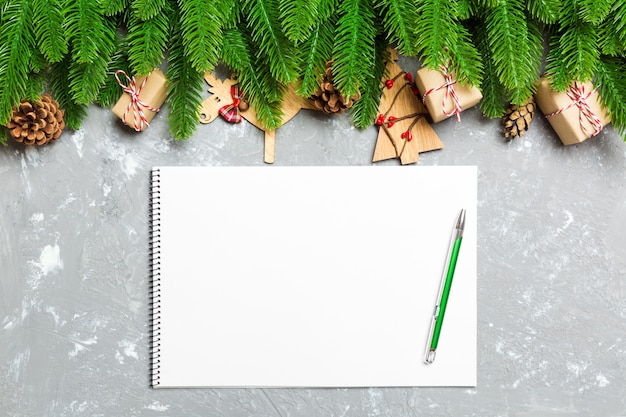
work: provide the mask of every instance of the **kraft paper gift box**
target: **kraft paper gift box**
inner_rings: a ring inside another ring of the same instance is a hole
[[[598,93],[591,82],[579,83],[572,84],[566,92],[558,92],[552,89],[549,80],[545,77],[540,80],[535,96],[538,105],[561,140],[563,144],[568,145],[579,143],[600,132],[602,127],[606,126],[610,120],[600,103]]]
[[[473,86],[460,84],[455,82],[454,73],[451,74],[451,86],[448,87],[444,74],[440,71],[432,70],[425,67],[417,71],[416,76],[416,85],[422,97],[426,94],[423,100],[434,123],[444,120],[455,114],[455,104],[449,88],[453,88],[459,100],[460,108],[461,111],[474,106],[480,102],[482,95],[479,89]],[[445,102],[445,108],[446,112],[444,112],[444,100]]]
[[[158,109],[164,102],[166,98],[167,88],[167,78],[159,69],[155,69],[146,77],[142,76],[134,77],[135,81],[135,91],[140,89],[138,97],[141,102],[150,107]],[[143,124],[138,111],[134,106],[128,107],[131,102],[131,95],[125,91],[113,108],[112,112],[125,122],[124,123],[138,131],[141,131],[145,129],[156,113],[143,105],[139,104],[146,120]],[[119,77],[120,84],[127,82],[126,88],[132,88],[131,83],[129,79]],[[141,85],[147,77],[145,84]]]

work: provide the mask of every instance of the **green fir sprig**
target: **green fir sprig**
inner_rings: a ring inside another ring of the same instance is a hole
[[[280,127],[282,101],[288,83],[298,82],[297,94],[307,97],[316,92],[328,62],[332,61],[334,82],[344,96],[362,95],[351,110],[356,126],[365,127],[372,123],[377,108],[386,47],[391,45],[404,55],[418,57],[424,65],[435,70],[445,66],[455,72],[457,81],[479,86],[483,94],[482,109],[488,117],[499,117],[508,102],[521,103],[532,95],[539,75],[545,71],[555,89],[564,90],[574,81],[595,81],[600,87],[600,94],[616,128],[623,136],[626,132],[626,92],[623,72],[626,56],[626,0],[241,0],[7,0],[0,9],[0,123],[7,124],[14,106],[23,98],[35,99],[48,89],[65,109],[67,127],[78,128],[86,113],[86,106],[94,102],[108,108],[122,93],[113,76],[119,68],[132,75],[146,75],[156,66],[165,69],[170,80],[167,99],[170,131],[175,139],[191,138],[198,124],[198,107],[202,99],[203,76],[221,61],[238,74],[243,91],[266,128]]]

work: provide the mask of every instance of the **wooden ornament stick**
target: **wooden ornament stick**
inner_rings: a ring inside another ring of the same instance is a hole
[[[210,72],[205,72],[205,79],[210,87],[208,91],[213,95],[203,102],[200,111],[201,115],[200,119],[201,123],[210,123],[217,117],[220,108],[233,102],[230,90],[232,86],[238,82],[236,75],[231,75],[231,77],[223,81],[217,79],[215,75]],[[291,120],[302,109],[318,110],[312,101],[306,98],[299,96],[296,92],[296,85],[292,83],[288,85],[283,100],[281,110],[282,114],[279,127]],[[246,111],[241,112],[241,116],[249,122],[264,132],[264,162],[271,164],[275,162],[276,132],[274,129],[268,130],[259,121],[254,107],[250,106]]]

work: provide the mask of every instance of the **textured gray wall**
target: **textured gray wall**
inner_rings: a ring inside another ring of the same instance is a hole
[[[527,137],[508,143],[502,139],[500,121],[484,119],[477,108],[464,111],[461,124],[449,119],[434,126],[447,148],[422,155],[421,165],[478,165],[479,174],[479,232],[478,241],[479,313],[478,386],[474,389],[240,389],[152,390],[148,388],[148,222],[148,170],[154,165],[263,165],[262,133],[246,123],[234,127],[220,120],[200,126],[193,140],[175,143],[167,132],[167,108],[139,135],[122,126],[108,110],[92,107],[82,130],[65,132],[56,144],[38,150],[13,144],[0,150],[0,416],[335,416],[339,417],[408,416],[626,416],[626,145],[610,127],[595,138],[575,147],[563,147],[546,121],[538,117]],[[374,127],[359,132],[347,116],[328,117],[305,111],[278,131],[276,165],[369,165],[377,133]],[[405,59],[401,66],[414,70],[416,63]]]

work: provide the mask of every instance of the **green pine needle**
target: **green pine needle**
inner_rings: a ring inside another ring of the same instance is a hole
[[[501,117],[505,111],[505,88],[499,80],[498,74],[496,68],[488,41],[488,36],[484,25],[477,25],[477,29],[475,34],[476,44],[482,59],[484,72],[484,76],[480,85],[480,89],[483,95],[480,105],[482,111],[487,117],[492,118]]]
[[[613,0],[577,0],[579,11],[579,15],[584,22],[596,25],[600,24],[608,15],[613,5]]]
[[[597,32],[595,27],[586,23],[579,22],[575,25],[566,27],[564,31],[551,36],[550,51],[547,58],[546,71],[550,78],[553,86],[558,91],[565,91],[573,81],[589,81],[595,76],[600,55]]]
[[[123,12],[129,9],[130,5],[130,0],[101,0],[102,9],[105,15],[112,16]]]
[[[102,107],[108,108],[114,105],[120,97],[122,93],[122,90],[115,77],[116,70],[122,70],[128,74],[132,75],[128,58],[127,51],[128,48],[126,42],[122,40],[119,35],[116,43],[118,52],[113,55],[109,64],[104,85],[102,86],[96,99],[96,103]]]
[[[42,71],[40,72],[31,72],[29,75],[29,81],[26,86],[26,91],[24,97],[28,100],[32,102],[37,101],[41,98],[41,96],[45,89],[47,80],[46,79],[46,73]]]
[[[297,77],[299,64],[297,59],[297,55],[293,43],[289,41],[281,29],[277,0],[245,0],[243,10],[247,17],[248,28],[251,30],[252,40],[259,48],[257,54],[268,56],[270,65],[269,70],[272,76],[280,82],[285,84],[294,81]]]
[[[532,17],[544,23],[548,24],[552,24],[557,22],[559,17],[559,13],[561,2],[563,0],[527,0],[526,7]]]
[[[1,82],[0,87],[0,124],[4,125],[9,121],[12,113],[13,106],[19,104],[20,99],[24,98],[27,91],[28,77],[32,52],[35,48],[35,36],[32,26],[32,4],[28,1],[12,1],[4,4],[1,22],[2,28],[0,32],[0,78]]]
[[[386,62],[391,59],[387,50],[388,43],[384,36],[378,35],[375,41],[375,55],[372,62],[373,66],[367,72],[368,76],[366,82],[361,89],[361,96],[354,104],[351,110],[351,114],[356,127],[363,129],[371,126],[375,119],[378,112],[382,92],[381,81],[387,74]]]
[[[460,26],[456,20],[458,12],[456,0],[417,0],[417,12],[420,17],[419,23],[415,28],[415,36],[416,50],[423,58],[425,66],[432,69],[439,69],[440,67],[448,65],[449,54],[446,52],[447,48],[456,44],[458,36],[458,30]]]
[[[241,90],[255,111],[261,124],[268,129],[275,129],[281,125],[281,110],[282,90],[271,76],[268,68],[269,64],[254,56],[251,52],[257,48],[248,35],[236,27],[225,31],[224,37],[223,56],[224,62],[238,73]]]
[[[223,1],[219,2],[203,0],[181,0],[178,2],[180,9],[180,15],[179,22],[174,22],[173,25],[180,24],[185,55],[196,71],[196,72],[204,74],[205,71],[212,70],[217,63],[220,53],[220,46],[222,43],[222,25],[224,21],[224,14],[221,5],[228,2]]]
[[[304,41],[310,34],[311,30],[317,21],[317,11],[320,0],[280,0],[279,8],[280,10],[280,18],[283,30],[287,38],[295,43]]]
[[[65,16],[66,36],[72,47],[73,58],[76,63],[89,64],[98,60],[104,54],[108,57],[112,52],[115,36],[115,22],[110,19],[105,18],[100,12],[101,8],[97,0],[75,0],[66,2]]]
[[[167,0],[133,0],[131,6],[133,11],[137,18],[141,20],[147,20],[152,19],[158,16],[163,10],[167,3]]]
[[[471,0],[457,0],[457,7],[458,19],[465,20],[469,19],[476,14],[478,9],[478,5]]]
[[[622,51],[626,50],[626,1],[616,1],[613,9],[610,16],[607,18],[607,22],[609,22],[613,25],[612,29],[616,34],[620,44]]]
[[[153,68],[158,67],[162,62],[170,33],[170,13],[164,12],[145,20],[141,20],[133,11],[129,19],[127,41],[129,46],[128,53],[128,60],[131,62],[132,74],[141,75],[146,75],[151,72]]]
[[[623,138],[626,142],[626,75],[624,71],[626,67],[626,59],[623,57],[619,58],[611,57],[602,57],[598,65],[598,74],[597,83],[602,101],[607,110],[614,128]]]
[[[527,100],[533,93],[535,82],[537,78],[541,62],[542,40],[534,29],[530,27],[524,12],[524,3],[520,0],[508,0],[500,3],[488,12],[486,19],[487,38],[499,80],[510,93],[512,102],[520,104]]]
[[[169,52],[169,66],[167,70],[167,78],[171,81],[167,95],[167,101],[169,109],[169,128],[170,132],[176,140],[186,140],[192,136],[199,122],[199,113],[202,100],[202,92],[204,87],[203,72],[199,72],[185,53],[183,29],[175,28],[173,32]]]
[[[83,120],[87,115],[87,106],[78,104],[72,99],[72,93],[70,87],[70,81],[68,75],[70,72],[70,56],[66,55],[63,60],[51,65],[49,72],[49,83],[51,91],[51,95],[59,102],[60,108],[64,110],[64,119],[67,127],[74,130],[79,130]]]
[[[318,88],[326,69],[326,64],[332,57],[334,23],[328,20],[322,20],[313,29],[310,36],[300,49],[302,55],[301,58],[302,63],[301,70],[302,83],[298,88],[297,93],[304,97],[310,97]]]
[[[376,29],[374,23],[375,19],[372,0],[343,0],[339,7],[339,16],[335,33],[335,43],[333,53],[333,82],[343,96],[354,97],[359,91],[359,87],[367,82],[367,70],[373,67],[373,61],[375,54],[375,43]]]
[[[414,44],[415,32],[414,30],[415,24],[419,19],[415,9],[413,0],[381,0],[378,6],[380,18],[384,29],[388,35],[388,39],[390,43],[396,43],[399,54],[408,55],[415,55]]]
[[[319,0],[318,12],[317,17],[318,21],[326,20],[332,17],[335,13],[337,9],[337,4],[339,0]]]
[[[476,86],[480,85],[483,74],[483,64],[479,53],[477,49],[471,41],[471,36],[466,28],[461,24],[457,22],[458,30],[458,38],[456,44],[450,46],[449,50],[450,54],[450,68],[455,72],[457,81],[463,84],[468,84]]]
[[[63,16],[60,0],[33,0],[33,22],[35,29],[36,41],[41,52],[50,63],[59,62],[68,51],[67,43],[63,26]]]

